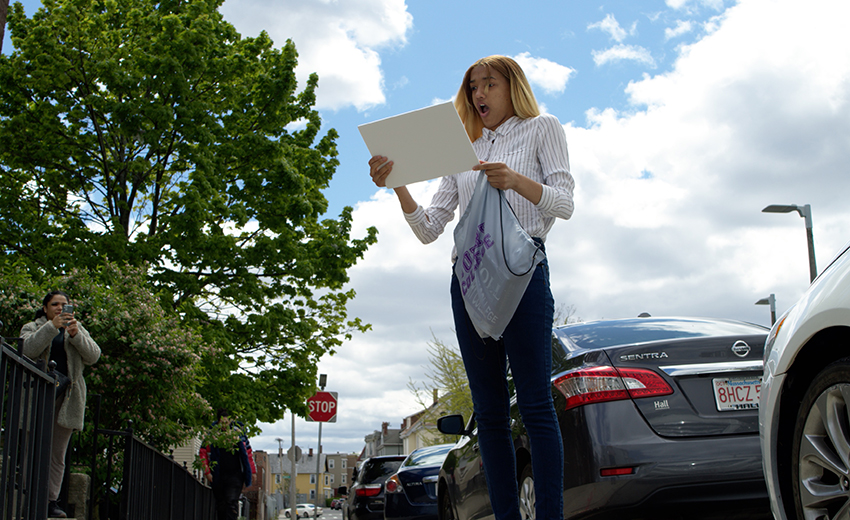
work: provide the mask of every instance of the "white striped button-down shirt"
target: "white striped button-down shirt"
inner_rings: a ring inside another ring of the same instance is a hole
[[[541,200],[536,205],[512,190],[506,190],[505,194],[521,225],[530,236],[545,239],[556,218],[569,219],[573,212],[573,197],[574,181],[570,173],[566,139],[563,127],[555,116],[544,114],[535,118],[521,119],[515,116],[503,123],[494,131],[484,128],[482,136],[473,143],[473,149],[480,160],[487,162],[503,162],[510,168],[544,185]],[[456,207],[463,214],[473,194],[479,172],[472,170],[444,177],[428,208],[424,210],[421,205],[413,212],[404,216],[419,240],[426,244],[436,240],[443,231],[447,223],[453,219]],[[453,248],[452,260],[457,256]]]

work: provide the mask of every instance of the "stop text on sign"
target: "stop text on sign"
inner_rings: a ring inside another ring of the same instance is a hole
[[[306,420],[312,422],[336,422],[338,396],[338,392],[326,392],[322,391],[318,392],[307,400],[308,410],[308,416]]]

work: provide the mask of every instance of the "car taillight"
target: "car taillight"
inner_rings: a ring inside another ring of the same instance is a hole
[[[630,475],[635,473],[634,467],[619,467],[615,468],[605,468],[600,470],[600,476],[605,477]]]
[[[660,376],[652,370],[628,368],[619,369],[608,366],[599,366],[574,370],[560,377],[553,382],[554,386],[566,397],[566,410],[591,403],[655,396],[667,395],[673,392],[669,384]]]
[[[401,493],[404,491],[403,486],[397,474],[395,474],[388,479],[385,483],[385,492],[392,494],[397,493]]]
[[[382,486],[381,484],[367,484],[356,488],[355,496],[360,496],[367,497],[376,496],[380,493]]]

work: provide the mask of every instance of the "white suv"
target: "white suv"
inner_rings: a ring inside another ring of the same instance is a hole
[[[850,254],[847,243],[841,252],[815,280],[804,295],[774,325],[766,342],[764,356],[764,376],[760,399],[759,420],[763,466],[774,516],[778,520],[848,518],[850,506]]]

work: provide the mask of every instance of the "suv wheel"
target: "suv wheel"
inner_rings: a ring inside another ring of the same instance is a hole
[[[455,520],[454,511],[447,490],[441,489],[438,494],[439,500],[439,509],[438,520]]]
[[[839,511],[846,511],[850,506],[850,479],[847,472],[850,461],[850,360],[845,359],[830,365],[814,378],[803,399],[799,410],[795,429],[791,462],[793,494],[797,518],[835,518]]]
[[[532,468],[531,463],[527,463],[524,467],[519,480],[519,503],[521,518],[524,520],[534,520],[535,516],[535,512],[536,500]]]

